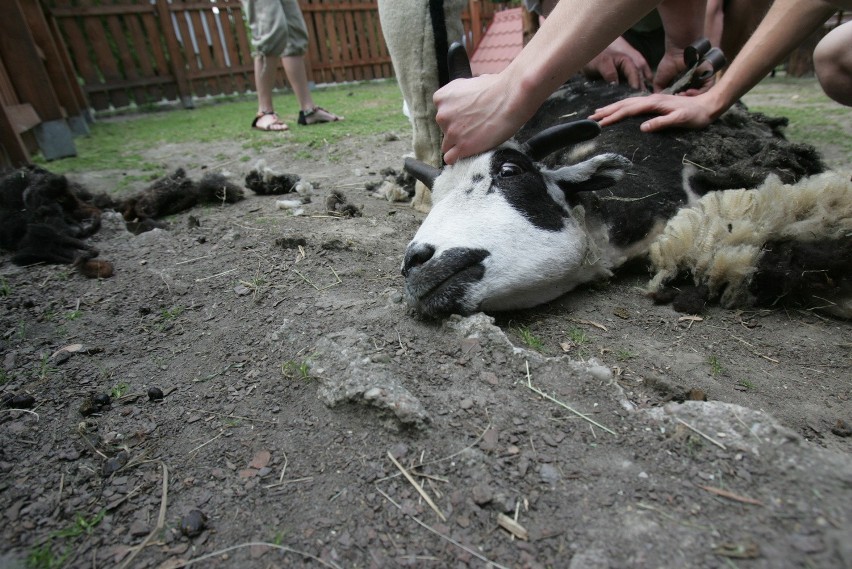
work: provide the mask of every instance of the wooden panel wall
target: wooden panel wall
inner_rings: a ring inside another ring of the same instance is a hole
[[[179,100],[190,106],[193,97],[241,93],[254,90],[253,62],[240,0],[41,0],[55,19],[92,107],[99,110]],[[380,27],[376,0],[299,0],[309,30],[310,44],[306,60],[309,80],[322,84],[393,77],[393,69]],[[471,7],[463,22],[473,38],[479,37],[499,4],[483,0],[470,0]],[[286,83],[282,69],[278,78],[279,86]]]

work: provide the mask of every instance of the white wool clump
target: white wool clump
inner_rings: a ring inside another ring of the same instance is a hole
[[[784,184],[774,175],[770,175],[759,188],[751,190],[731,190],[706,194],[695,206],[682,210],[668,222],[663,232],[650,247],[650,259],[656,272],[648,286],[648,291],[655,291],[682,272],[690,271],[696,284],[706,284],[712,298],[721,295],[720,304],[725,307],[749,303],[748,285],[765,243],[774,240],[792,239],[807,241],[838,238],[852,233],[852,182],[848,173],[830,172],[807,178],[793,185]]]
[[[295,186],[295,190],[298,194],[304,198],[309,197],[313,194],[314,187],[310,182],[304,181],[299,181]]]
[[[388,200],[388,202],[407,201],[410,197],[409,193],[393,180],[386,180],[370,194],[371,197]]]

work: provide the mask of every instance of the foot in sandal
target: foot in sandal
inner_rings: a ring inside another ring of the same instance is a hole
[[[271,132],[281,132],[289,130],[289,127],[279,119],[278,115],[273,111],[259,111],[253,121],[251,127],[256,130]]]
[[[318,106],[314,106],[312,109],[299,111],[298,125],[308,125],[340,121],[344,120],[344,117],[336,115]]]

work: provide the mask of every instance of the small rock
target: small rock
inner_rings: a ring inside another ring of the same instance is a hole
[[[270,461],[271,457],[271,453],[267,450],[262,450],[257,453],[249,464],[249,468],[258,469],[258,470],[267,466]]]
[[[472,496],[475,503],[480,506],[483,506],[489,503],[493,498],[493,492],[490,487],[484,484],[479,484],[473,488]]]
[[[848,437],[852,436],[852,427],[845,421],[839,418],[831,429],[831,432],[837,436],[842,437]]]
[[[149,400],[153,402],[163,400],[164,396],[163,392],[160,388],[156,387],[150,387],[147,392]]]
[[[206,527],[207,518],[205,514],[199,510],[193,510],[183,516],[180,522],[180,531],[186,536],[191,538],[200,534]]]
[[[107,477],[115,473],[128,463],[129,455],[123,451],[116,455],[107,459],[102,466],[102,476]]]
[[[137,520],[132,523],[129,529],[130,536],[137,537],[146,536],[150,531],[149,527],[144,522]]]
[[[467,410],[472,408],[474,404],[473,400],[469,398],[464,398],[466,399],[461,400],[459,404],[460,408],[464,410]]]
[[[32,408],[35,404],[35,399],[32,395],[26,394],[22,394],[18,395],[14,395],[8,398],[9,399],[4,398],[4,402],[7,407],[14,409],[27,409]]]

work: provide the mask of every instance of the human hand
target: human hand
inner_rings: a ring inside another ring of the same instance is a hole
[[[687,67],[684,61],[683,50],[677,49],[667,49],[664,55],[657,66],[653,79],[653,88],[654,92],[658,92],[670,86],[673,82]]]
[[[589,118],[598,121],[601,127],[610,125],[632,116],[647,114],[656,114],[661,115],[643,122],[639,127],[644,132],[653,132],[668,128],[677,127],[698,129],[707,126],[720,115],[722,111],[714,111],[718,108],[707,93],[693,97],[688,97],[673,95],[654,94],[646,96],[628,98],[596,110]]]
[[[628,42],[623,37],[619,37],[581,69],[582,73],[588,77],[593,78],[599,77],[610,83],[617,84],[623,79],[633,88],[637,90],[645,90],[645,81],[650,82],[653,76],[651,69],[644,57]]]
[[[444,134],[441,150],[446,164],[452,164],[462,158],[486,151],[508,140],[537,109],[517,105],[514,101],[523,101],[519,86],[502,74],[495,74],[466,79],[459,79],[451,82],[434,93],[433,100],[437,109],[436,121]]]

